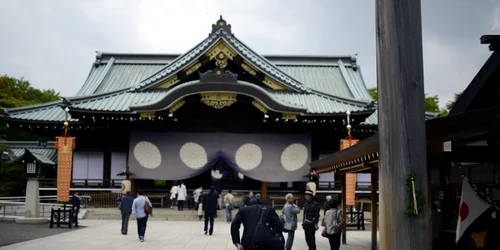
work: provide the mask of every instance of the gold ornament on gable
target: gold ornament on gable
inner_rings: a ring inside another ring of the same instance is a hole
[[[268,111],[263,104],[262,104],[258,101],[257,100],[253,100],[252,103],[252,105],[256,107],[258,109],[263,113],[267,113]]]
[[[283,113],[281,119],[288,120],[293,120],[297,119],[297,114],[289,113]]]
[[[197,62],[195,62],[192,66],[188,67],[188,70],[186,71],[186,75],[189,75],[197,71],[202,65],[201,63]]]
[[[226,61],[228,59],[233,60],[234,57],[238,55],[238,54],[223,41],[220,41],[210,49],[206,54],[211,60],[213,59],[217,59],[220,55],[221,53],[226,57]]]
[[[243,69],[251,75],[255,76],[257,73],[257,71],[249,65],[248,65],[244,63],[242,63],[241,66]]]
[[[174,75],[166,80],[160,83],[159,83],[157,88],[169,88],[174,85],[180,81],[177,76],[178,75]]]
[[[155,112],[140,112],[139,115],[140,113],[140,117],[145,118],[151,118],[155,117]]]
[[[185,104],[185,100],[180,100],[178,101],[169,108],[169,112],[172,113],[174,113],[176,111]]]
[[[217,109],[221,109],[225,107],[231,106],[233,104],[237,101],[236,96],[237,98],[237,94],[231,93],[202,93],[201,96],[201,102],[202,102],[209,106],[213,107]]]
[[[266,85],[275,90],[289,90],[289,89],[285,87],[273,79],[267,76],[265,76],[263,81],[262,82]]]

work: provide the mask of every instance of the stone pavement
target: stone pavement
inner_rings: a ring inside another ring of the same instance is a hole
[[[232,244],[229,231],[230,225],[224,222],[216,222],[213,236],[204,235],[203,230],[203,222],[197,221],[149,221],[147,229],[144,243],[139,242],[136,233],[137,228],[135,221],[131,220],[129,227],[129,234],[124,236],[120,234],[120,221],[100,220],[84,220],[80,222],[85,228],[74,230],[68,229],[66,233],[56,235],[15,244],[3,247],[0,247],[0,250],[17,249],[34,249],[41,250],[58,249],[65,250],[69,249],[74,250],[84,250],[114,249],[125,250],[134,249],[163,250],[215,250],[236,249]],[[370,231],[347,231],[347,237],[348,245],[342,245],[341,250],[366,250],[370,249]],[[306,250],[307,248],[304,239],[304,234],[302,229],[297,230],[295,237],[293,250]],[[329,249],[328,240],[320,236],[320,230],[318,230],[316,238],[318,250],[325,250]],[[50,230],[47,225],[47,230]]]

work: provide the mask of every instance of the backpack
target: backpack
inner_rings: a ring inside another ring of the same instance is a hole
[[[271,212],[272,213],[276,212],[269,207],[263,206],[261,209],[259,221],[256,227],[252,237],[251,244],[252,248],[267,250],[267,249],[272,250],[285,250],[285,241],[283,236],[281,232],[275,231],[277,230],[270,225]]]

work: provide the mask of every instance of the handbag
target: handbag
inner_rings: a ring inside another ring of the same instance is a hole
[[[154,216],[153,215],[153,209],[149,204],[148,202],[149,200],[150,199],[146,199],[144,207],[144,212],[148,215]]]
[[[280,216],[280,220],[283,228],[283,232],[287,233],[289,230],[285,228],[286,221],[286,217],[284,213],[283,212]]]
[[[330,236],[327,232],[327,231],[326,227],[325,227],[322,232],[321,235],[322,237],[329,238]]]
[[[322,227],[326,227],[325,216],[324,216],[322,220],[321,225]]]
[[[252,247],[258,249],[262,249],[285,250],[285,241],[283,236],[281,232],[277,232],[272,226],[269,222],[270,218],[270,214],[274,212],[271,208],[263,206],[261,210],[260,218],[252,237],[251,244]]]

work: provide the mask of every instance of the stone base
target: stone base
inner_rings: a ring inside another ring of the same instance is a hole
[[[23,217],[19,218],[16,218],[15,221],[16,223],[21,224],[44,224],[49,222],[50,221],[46,218],[28,218]]]

